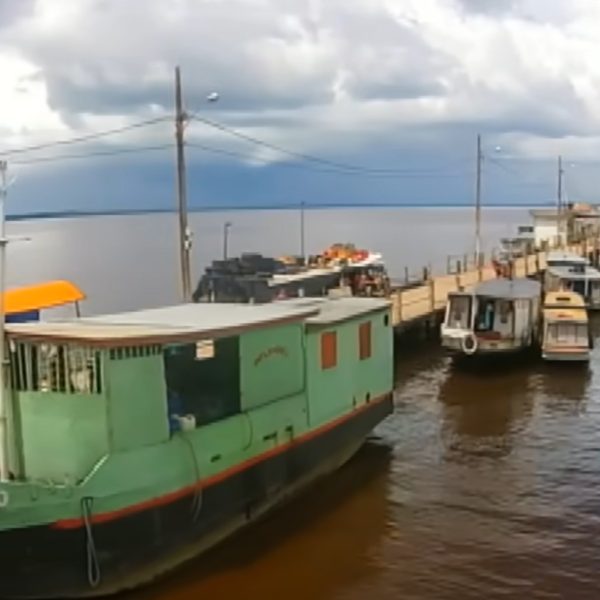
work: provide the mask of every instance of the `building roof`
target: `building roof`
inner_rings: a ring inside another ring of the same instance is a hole
[[[369,312],[381,307],[381,300],[344,298],[336,300],[322,298],[320,303],[292,301],[273,302],[268,304],[197,303],[77,319],[6,325],[6,332],[10,338],[15,338],[58,343],[77,343],[95,346],[122,346],[148,344],[164,344],[233,336],[248,331],[291,322],[306,321],[323,313],[334,320],[341,320]],[[358,305],[354,300],[362,300]]]
[[[593,280],[595,281],[600,280],[600,271],[587,265],[583,271],[576,271],[571,268],[573,267],[565,266],[548,266],[547,272],[561,279],[576,281],[574,280]]]
[[[524,278],[518,278],[516,279],[496,279],[481,283],[476,286],[474,290],[474,295],[503,299],[526,299],[540,296],[541,292],[541,286],[539,282]]]

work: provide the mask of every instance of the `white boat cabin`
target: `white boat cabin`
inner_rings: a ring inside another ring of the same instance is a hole
[[[552,266],[547,268],[545,276],[545,292],[572,291],[579,294],[583,297],[587,307],[591,309],[600,309],[600,271],[585,264],[580,264],[569,266]]]
[[[473,292],[458,292],[449,295],[446,308],[445,318],[441,328],[442,346],[452,353],[469,355],[515,351],[532,346],[537,339],[541,296],[541,287],[539,283],[528,279],[497,279],[477,285]]]

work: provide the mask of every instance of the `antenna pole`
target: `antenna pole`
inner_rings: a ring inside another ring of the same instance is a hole
[[[305,203],[302,199],[300,209],[300,253],[306,267],[305,241]]]
[[[179,241],[182,294],[183,302],[191,302],[191,297],[190,253],[191,247],[191,233],[188,224],[186,178],[184,148],[184,129],[187,116],[183,108],[180,68],[176,66],[175,73],[175,103],[176,107],[175,124],[177,159],[177,199],[179,223]]]
[[[5,217],[5,202],[7,195],[7,161],[0,161],[0,481],[8,481],[9,477],[8,448],[8,423],[6,387],[5,342],[5,320],[4,299],[6,264],[6,250]]]
[[[481,187],[482,167],[483,157],[481,145],[481,135],[477,134],[477,147],[476,170],[476,195],[475,218],[475,259],[477,267],[480,261],[481,245],[481,232],[480,228],[481,222]]]
[[[557,231],[559,239],[559,242],[562,246],[562,225],[563,203],[563,177],[564,171],[562,165],[562,157],[560,154],[558,157],[558,173],[557,196]]]

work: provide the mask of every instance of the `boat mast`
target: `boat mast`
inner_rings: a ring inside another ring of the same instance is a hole
[[[191,296],[190,255],[191,245],[191,235],[188,224],[186,178],[184,148],[184,129],[187,116],[183,108],[180,69],[177,65],[175,72],[175,124],[177,159],[177,197],[179,228],[179,244],[182,292],[183,302],[190,302]]]
[[[476,195],[475,218],[475,258],[476,266],[478,266],[480,262],[481,244],[480,223],[481,219],[481,181],[483,157],[481,145],[481,135],[478,133],[477,138],[476,173]]]
[[[0,160],[0,481],[7,481],[9,477],[8,450],[8,418],[6,402],[6,376],[5,353],[5,316],[4,297],[5,283],[6,261],[5,255],[6,251],[5,218],[5,202],[7,195],[7,162]]]

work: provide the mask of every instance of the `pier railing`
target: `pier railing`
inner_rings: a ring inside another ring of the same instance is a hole
[[[495,267],[490,262],[477,267],[471,263],[467,269],[462,268],[464,261],[456,271],[445,275],[433,276],[429,273],[426,279],[419,285],[408,288],[399,287],[391,291],[390,298],[392,305],[392,322],[395,327],[400,328],[428,318],[444,309],[449,294],[458,291],[471,291],[478,283],[494,279],[498,277]],[[534,276],[546,269],[546,259],[549,252],[558,248],[552,248],[545,251],[540,251],[512,260],[512,277],[518,277]],[[560,249],[584,256],[593,251],[597,254],[599,248],[598,239],[593,239],[567,245],[563,245]]]

